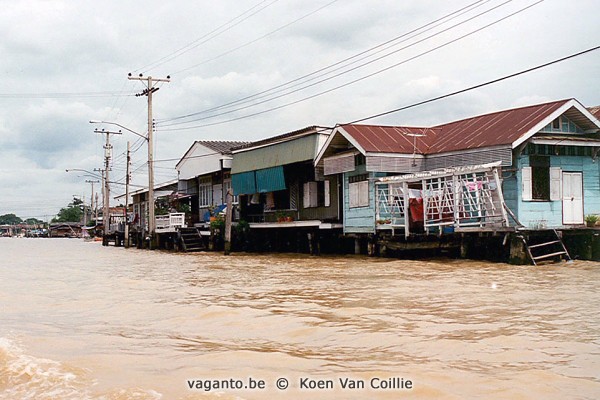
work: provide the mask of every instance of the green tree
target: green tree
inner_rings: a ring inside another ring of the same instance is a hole
[[[24,224],[25,223],[29,225],[40,225],[45,223],[44,221],[34,218],[28,218],[24,220]]]
[[[0,224],[4,225],[7,224],[19,224],[23,222],[22,219],[14,214],[6,214],[1,216],[0,217]]]
[[[73,198],[73,202],[69,203],[66,208],[61,208],[56,217],[52,219],[52,222],[81,222],[83,215],[83,201],[77,198]]]

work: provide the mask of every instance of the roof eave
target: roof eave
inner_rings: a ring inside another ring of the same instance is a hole
[[[561,106],[529,130],[518,139],[511,144],[512,148],[514,149],[527,141],[542,129],[549,124],[555,119],[563,114],[572,107],[574,107],[600,129],[600,122],[580,103],[575,99],[568,100]]]

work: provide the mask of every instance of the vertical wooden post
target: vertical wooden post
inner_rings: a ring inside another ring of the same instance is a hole
[[[229,255],[231,252],[231,238],[232,216],[233,212],[232,207],[232,198],[233,196],[231,187],[226,192],[226,209],[225,224],[225,228],[224,241],[225,239],[224,248],[224,255]]]
[[[410,219],[410,204],[408,184],[407,182],[403,182],[403,189],[402,187],[403,193],[404,210],[405,230],[405,238],[408,238],[410,234],[410,225],[409,221]]]

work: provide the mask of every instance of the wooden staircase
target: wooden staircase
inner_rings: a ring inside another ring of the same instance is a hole
[[[536,265],[540,262],[553,260],[556,261],[563,259],[570,261],[571,258],[562,240],[561,235],[554,229],[550,231],[553,233],[553,237],[549,241],[533,244],[529,244],[527,239],[523,236],[523,240],[527,252],[533,264]]]
[[[192,252],[206,250],[206,247],[200,233],[198,229],[194,227],[190,228],[180,228],[179,231],[180,240],[181,248],[184,252]]]

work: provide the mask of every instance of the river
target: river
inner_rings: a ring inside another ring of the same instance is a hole
[[[227,257],[214,253],[187,254],[108,247],[76,239],[0,238],[0,399],[106,399],[352,399],[600,399],[600,263],[578,261],[539,267],[444,259],[411,261],[353,256],[335,257],[313,257],[306,255],[238,254]]]

